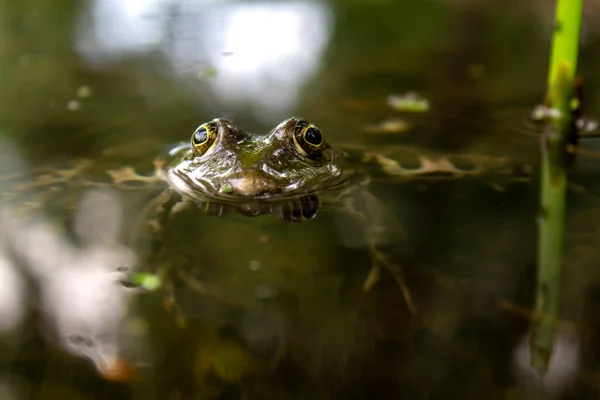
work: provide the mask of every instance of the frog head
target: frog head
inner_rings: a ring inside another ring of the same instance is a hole
[[[218,118],[199,126],[193,133],[189,144],[171,151],[172,159],[167,168],[167,176],[175,187],[187,193],[194,192],[206,196],[233,199],[263,199],[310,194],[336,187],[348,180],[348,174],[343,172],[339,164],[341,152],[334,149],[326,143],[322,132],[318,127],[301,118],[293,117],[282,122],[266,135],[250,135],[228,120]]]

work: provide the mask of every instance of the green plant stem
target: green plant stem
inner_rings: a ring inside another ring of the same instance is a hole
[[[552,352],[555,330],[555,322],[558,316],[564,259],[564,234],[567,180],[566,165],[567,139],[572,128],[571,102],[577,61],[582,5],[582,0],[558,0],[556,11],[556,21],[548,80],[548,92],[545,106],[558,112],[555,114],[551,113],[541,138],[541,192],[539,216],[538,268],[536,306],[537,324],[534,329],[532,340],[532,364],[543,373],[547,370]]]

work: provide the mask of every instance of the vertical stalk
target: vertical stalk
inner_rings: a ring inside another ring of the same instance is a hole
[[[567,177],[567,157],[568,141],[574,127],[571,107],[580,105],[572,103],[573,97],[574,80],[576,71],[582,8],[582,0],[557,0],[555,26],[551,59],[548,78],[548,91],[545,103],[549,111],[544,131],[541,136],[541,193],[538,226],[538,249],[536,314],[539,318],[533,331],[532,342],[532,365],[542,373],[547,370],[552,352],[555,330],[555,321],[558,316],[563,268],[563,256]]]

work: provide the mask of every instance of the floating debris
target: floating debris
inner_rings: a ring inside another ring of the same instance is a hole
[[[80,102],[76,100],[72,100],[68,102],[67,106],[68,110],[73,111],[78,111],[80,108]]]
[[[420,112],[424,112],[429,110],[429,101],[423,97],[413,92],[410,92],[404,95],[392,95],[388,96],[387,101],[388,105],[394,109],[398,111]]]
[[[369,124],[364,126],[365,131],[370,133],[383,134],[396,134],[405,132],[410,129],[409,123],[402,119],[388,119],[390,120],[385,120],[376,124]]]
[[[560,110],[554,108],[550,108],[543,105],[539,105],[534,108],[531,115],[531,119],[535,122],[542,122],[546,119],[558,119],[560,116]]]
[[[140,273],[136,274],[133,280],[135,284],[142,287],[147,290],[152,291],[157,290],[161,285],[161,280],[157,275],[145,273]]]
[[[531,114],[531,120],[537,123],[541,123],[548,119],[552,120],[560,118],[561,113],[559,109],[555,108],[550,108],[543,105],[539,105],[534,108]],[[576,126],[579,131],[578,133],[583,135],[591,133],[595,133],[599,127],[599,123],[596,118],[590,117],[584,116],[586,117],[577,118],[575,122]]]
[[[90,97],[92,93],[90,87],[88,86],[81,86],[77,89],[76,93],[77,97],[82,98],[86,98]]]
[[[599,123],[597,119],[590,117],[583,117],[576,120],[576,126],[579,130],[579,134],[584,134],[593,132],[597,131],[598,127],[599,127]]]
[[[256,260],[251,260],[249,263],[249,269],[252,271],[257,271],[261,269],[262,267],[262,265],[260,261]]]

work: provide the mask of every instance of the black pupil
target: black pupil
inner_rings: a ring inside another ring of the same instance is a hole
[[[307,142],[312,145],[316,146],[321,144],[322,142],[322,137],[321,132],[317,129],[310,127],[305,131],[304,137],[306,141]]]
[[[208,136],[207,132],[205,128],[199,128],[194,134],[194,143],[200,145],[198,144],[202,144],[207,141],[208,137]]]

